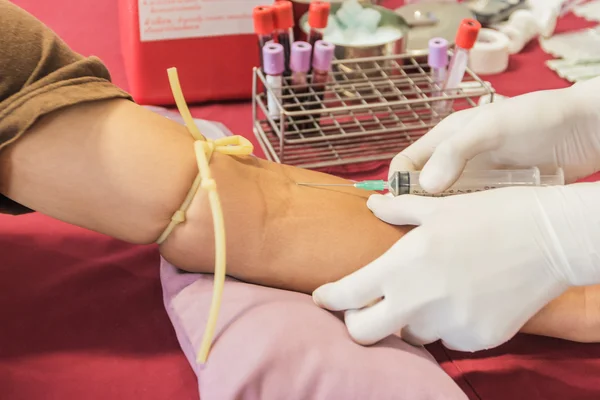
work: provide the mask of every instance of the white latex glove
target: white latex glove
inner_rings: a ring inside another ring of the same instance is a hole
[[[538,166],[542,172],[555,173],[557,165],[563,167],[567,182],[572,182],[600,170],[600,110],[597,105],[600,95],[600,77],[564,89],[535,92],[458,112],[450,115],[425,135],[394,158],[390,167],[390,173],[396,170],[421,170],[420,185],[429,193],[438,193],[452,185],[464,169],[516,167],[526,168]]]
[[[346,320],[351,336],[360,343],[369,344],[402,329],[404,338],[416,344],[428,343],[441,338],[449,348],[472,351],[497,346],[512,337],[525,322],[551,300],[561,294],[568,286],[594,284],[599,281],[600,213],[600,190],[597,184],[579,184],[566,187],[531,188],[511,188],[445,198],[405,196],[394,198],[375,196],[367,203],[375,215],[389,223],[419,226],[404,237],[378,260],[338,282],[320,287],[313,295],[317,303],[330,310],[348,310]],[[538,167],[553,174],[558,166],[562,166],[568,183],[600,170],[600,113],[597,108],[600,86],[599,78],[564,89],[532,93],[453,114],[394,159],[390,170],[423,170],[420,184],[425,190],[435,193],[447,189],[465,168]]]
[[[600,183],[581,183],[568,186],[507,188],[450,197],[423,197],[408,195],[393,197],[373,195],[367,204],[377,217],[389,223],[401,225],[418,225],[376,261],[337,282],[324,285],[313,293],[314,302],[330,311],[346,310],[345,321],[351,337],[360,344],[371,344],[401,330],[403,339],[414,344],[425,344],[441,339],[448,348],[465,351],[475,351],[496,346],[510,339],[537,311],[572,285],[588,285],[600,283]]]

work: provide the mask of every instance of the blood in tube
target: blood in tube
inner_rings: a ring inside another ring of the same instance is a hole
[[[317,102],[311,107],[316,109],[321,108],[321,105],[324,100],[327,84],[329,80],[335,49],[335,45],[325,41],[320,40],[315,43],[313,50],[312,67],[312,88],[314,91]]]
[[[264,71],[263,55],[263,48],[269,41],[273,40],[274,24],[274,13],[272,7],[263,5],[264,6],[256,6],[253,10],[253,18],[255,34],[257,35],[259,48],[260,62],[261,69]]]
[[[309,8],[308,23],[310,28],[307,42],[314,48],[316,42],[323,39],[323,33],[325,28],[327,27],[330,10],[330,3],[326,1],[311,1]]]
[[[278,1],[272,5],[274,20],[275,36],[278,42],[284,47],[285,63],[285,75],[290,75],[290,61],[291,47],[294,42],[294,35],[293,31],[294,23],[293,4],[288,0]]]
[[[290,109],[290,111],[298,111],[310,109],[303,104],[309,101],[308,90],[308,79],[307,74],[310,69],[311,56],[312,52],[312,48],[309,43],[302,41],[298,41],[292,44],[290,62],[291,75],[292,85],[290,89],[292,94],[291,99],[295,103]],[[312,124],[308,119],[309,115],[301,116],[295,119],[296,125],[299,130],[303,131],[310,128]]]

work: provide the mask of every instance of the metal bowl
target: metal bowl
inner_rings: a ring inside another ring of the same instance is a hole
[[[382,17],[378,27],[393,27],[399,30],[401,34],[398,38],[388,42],[374,45],[348,45],[332,42],[336,46],[334,55],[337,61],[333,67],[333,75],[335,80],[347,83],[365,78],[381,79],[381,70],[388,70],[392,73],[395,63],[401,63],[402,59],[394,59],[390,56],[404,54],[406,50],[409,28],[403,17],[391,10],[383,7],[364,3],[363,8],[373,8],[380,12]],[[354,98],[357,92],[361,96],[365,96],[374,91],[371,87],[363,87],[359,90],[351,91],[342,90],[341,94],[349,98]],[[300,26],[304,33],[308,35],[308,12],[300,18]],[[331,4],[331,15],[335,14],[341,6],[341,2]],[[349,60],[346,64],[343,60]]]
[[[399,30],[401,34],[399,38],[393,40],[388,42],[374,45],[364,45],[360,46],[352,45],[348,45],[332,42],[336,45],[335,58],[339,60],[362,58],[387,56],[391,55],[402,54],[406,51],[409,27],[404,18],[392,10],[365,2],[363,8],[373,8],[380,12],[382,17],[378,27],[392,27]],[[305,13],[300,19],[299,25],[304,34],[308,36],[308,13]],[[331,15],[334,15],[340,8],[342,2],[331,2]]]
[[[411,27],[409,35],[410,37],[410,42],[407,46],[406,51],[414,56],[426,56],[428,53],[428,43],[431,38],[436,37],[441,37],[447,40],[449,45],[453,45],[456,33],[461,22],[465,18],[474,18],[474,15],[464,3],[444,2],[424,2],[406,5],[395,10],[396,13],[403,17]],[[425,21],[432,21],[429,23],[422,23]]]
[[[294,34],[297,39],[301,39],[303,32],[299,27],[300,21],[301,16],[308,12],[310,4],[312,0],[291,0],[293,5],[294,21]],[[377,5],[381,4],[384,0],[357,0],[362,4],[372,4]],[[345,0],[328,0],[333,5],[339,5]]]

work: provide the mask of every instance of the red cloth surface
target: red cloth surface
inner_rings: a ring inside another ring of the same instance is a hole
[[[180,350],[163,306],[158,272],[159,258],[155,246],[136,247],[49,219],[39,214],[20,217],[0,216],[0,398],[13,400],[94,399],[198,399],[196,378]],[[435,344],[429,348],[445,369],[473,399],[600,399],[600,345],[586,345],[545,338],[520,336],[499,349],[474,355],[451,352]],[[86,55],[94,54],[102,58],[110,69],[115,83],[127,89],[118,33],[117,0],[90,1],[67,1],[12,0],[50,26],[76,50]],[[500,94],[512,96],[534,90],[565,87],[569,85],[542,64],[549,57],[533,42],[522,53],[511,58],[509,70],[502,75],[486,77]],[[248,103],[210,104],[193,107],[193,116],[223,122],[234,132],[248,137],[256,144],[251,129],[251,109]],[[558,32],[588,26],[585,22],[570,16],[559,23]],[[367,175],[381,177],[387,172],[383,169]],[[389,1],[387,5],[396,6],[401,2]]]

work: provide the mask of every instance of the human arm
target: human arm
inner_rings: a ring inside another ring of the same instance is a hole
[[[3,93],[36,94],[29,99],[25,121],[3,118],[4,128],[12,123],[21,130],[4,132],[25,134],[0,151],[0,191],[29,207],[66,221],[135,243],[150,243],[157,237],[184,196],[196,172],[191,141],[184,128],[120,98],[127,98],[126,94],[109,83],[102,65],[73,54],[44,28],[26,30],[60,52],[42,52],[31,66],[4,76]],[[229,225],[229,272],[234,276],[251,282],[309,292],[321,284],[340,278],[379,256],[408,230],[409,226],[393,227],[373,218],[365,207],[367,193],[351,189],[352,196],[329,190],[296,187],[289,178],[306,181],[340,181],[332,177],[250,158],[243,165],[230,157],[215,154],[211,167],[218,181]],[[213,264],[212,231],[207,207],[201,191],[190,211],[190,220],[176,229],[173,237],[161,247],[163,254],[192,270],[211,272]],[[35,106],[48,105],[45,88],[58,85],[66,89],[55,93],[68,100],[55,110]],[[256,233],[266,226],[265,241],[256,240]],[[27,43],[25,32],[16,32],[21,40],[20,51]],[[9,18],[2,26],[6,28],[21,17]],[[50,77],[64,72],[65,76],[52,81]],[[247,188],[240,194],[234,189],[243,185]],[[86,69],[100,68],[87,76]],[[22,121],[34,125],[27,130]],[[6,2],[0,2],[1,6],[15,7]],[[0,51],[6,51],[10,46],[2,45]],[[13,63],[2,68],[8,72]],[[15,98],[12,94],[9,104],[14,104]],[[312,244],[313,252],[304,251]],[[16,72],[27,72],[25,77]]]
[[[41,22],[9,1],[0,0],[0,145],[0,212],[19,214],[34,209],[63,220],[135,243],[152,243],[168,222],[194,176],[194,162],[191,141],[185,129],[133,104],[128,94],[110,82],[110,74],[98,58],[78,55]],[[136,118],[147,118],[149,123],[143,130],[137,128]]]
[[[0,65],[4,73],[0,89],[0,192],[15,203],[2,202],[14,212],[17,204],[67,222],[134,243],[152,243],[157,239],[183,200],[197,172],[192,139],[184,127],[134,104],[126,93],[110,83],[108,72],[99,60],[78,55],[38,20],[8,1],[0,0]],[[253,158],[245,158],[245,164],[216,152],[211,162],[225,209],[226,218],[248,218],[247,222],[234,221],[228,225],[229,237],[236,239],[232,245],[245,250],[237,256],[234,250],[228,254],[234,272],[236,266],[244,267],[249,260],[246,253],[255,254],[263,247],[273,256],[285,261],[286,255],[291,255],[290,244],[295,238],[287,233],[293,221],[320,201],[325,201],[323,209],[340,214],[327,200],[364,204],[365,198],[349,197],[340,201],[340,193],[330,192],[330,197],[301,202],[285,211],[285,225],[278,216],[288,200],[299,190],[281,170],[291,170]],[[166,254],[176,253],[170,248],[177,248],[181,264],[213,270],[212,225],[207,206],[199,213],[192,207],[188,222],[181,225],[160,249]],[[371,253],[364,250],[355,262],[357,267],[388,247],[400,236],[385,240]],[[365,232],[371,232],[374,239],[383,232],[402,231],[377,220],[374,228],[367,226]],[[254,188],[257,182],[269,187],[269,196],[262,197]],[[256,234],[264,224],[268,225],[264,234],[270,240],[261,245]],[[357,223],[373,217],[363,206]],[[325,253],[312,256],[326,258],[318,265],[322,267],[331,259]],[[252,266],[246,273],[269,275]],[[257,256],[255,264],[267,266],[276,262],[266,262]],[[234,185],[233,171],[245,180]],[[347,230],[353,220],[347,219],[345,224],[335,225]],[[253,239],[256,246],[238,246],[240,239],[249,245]],[[297,232],[303,237],[316,227]],[[205,193],[201,191],[196,199],[202,203]],[[196,225],[193,221],[197,214],[202,215]],[[200,254],[193,252],[206,243]],[[297,273],[280,279],[294,279]],[[244,185],[252,188],[237,192]],[[295,252],[304,251],[304,247],[296,247]],[[278,240],[280,245],[270,246]],[[308,284],[297,286],[306,289]],[[318,238],[322,243],[325,235]]]
[[[66,222],[109,235],[133,243],[144,244],[154,242],[164,228],[194,179],[195,169],[192,141],[183,127],[126,100],[109,100],[76,105],[49,115],[38,122],[23,137],[0,153],[0,191],[14,200],[30,208]],[[140,119],[146,122],[140,125]]]
[[[595,343],[600,342],[600,284],[591,286],[573,287],[568,290],[562,295],[549,303],[526,323],[520,331],[524,333],[558,338],[583,343]]]
[[[44,207],[43,211],[72,223],[135,242],[151,241],[160,233],[183,198],[196,172],[190,141],[183,127],[130,102],[118,100],[104,103],[95,103],[57,113],[29,132],[2,158],[6,160],[23,159],[11,168],[13,178],[22,183],[23,197],[12,194],[33,208]],[[412,226],[393,226],[376,219],[364,205],[370,193],[353,188],[329,189],[296,186],[294,181],[346,182],[340,178],[248,157],[237,158],[215,153],[211,163],[211,171],[217,182],[223,205],[227,231],[228,271],[231,276],[253,283],[309,293],[320,285],[339,279],[378,257],[409,230]],[[199,191],[185,221],[161,247],[162,253],[174,264],[192,271],[211,273],[214,263],[212,223],[204,191]],[[523,330],[583,341],[592,330],[585,329],[596,314],[582,311],[582,296],[566,296],[557,300],[558,306],[535,320]],[[105,153],[106,160],[93,151],[75,159],[58,144],[54,135],[60,135],[65,144],[77,144],[76,156],[81,153],[80,148],[105,148],[112,140],[119,149]],[[116,178],[105,180],[103,176],[94,177],[95,170]],[[88,173],[92,175],[90,190],[80,190],[81,185],[89,185]],[[101,204],[95,209],[87,208],[94,200]],[[104,170],[114,165],[122,165],[117,171]],[[133,196],[139,205],[127,207]],[[144,182],[142,193],[135,192],[140,182]],[[39,171],[39,164],[53,167]],[[70,168],[73,162],[81,163],[79,168]],[[52,172],[52,176],[43,175],[45,170]],[[63,179],[54,181],[57,172]],[[136,132],[144,136],[133,139]],[[131,181],[121,184],[129,176]],[[574,323],[565,324],[567,318]],[[64,187],[57,185],[72,182]],[[89,162],[99,159],[104,162]]]

